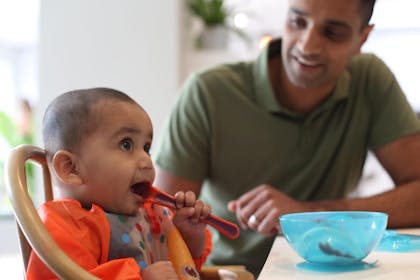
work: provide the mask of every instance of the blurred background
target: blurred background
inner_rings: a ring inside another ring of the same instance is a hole
[[[178,88],[190,73],[219,63],[253,59],[271,38],[281,36],[287,0],[180,0],[176,1],[158,0],[150,1],[122,0],[0,0],[0,231],[2,243],[0,251],[0,267],[5,279],[20,279],[21,270],[15,226],[5,190],[3,169],[4,161],[10,148],[22,143],[41,145],[39,129],[43,112],[48,103],[59,94],[72,89],[102,86],[116,88],[129,94],[144,107],[153,120],[155,132],[155,148],[159,138],[161,129],[178,95]],[[416,0],[378,0],[372,22],[377,26],[363,49],[367,52],[374,52],[384,60],[394,72],[414,109],[420,111],[420,85],[416,80],[416,68],[420,63],[420,19],[416,13],[420,10],[420,3]],[[353,196],[370,195],[392,186],[392,183],[370,154],[360,186]],[[32,194],[37,201],[37,177],[33,167],[28,167]]]

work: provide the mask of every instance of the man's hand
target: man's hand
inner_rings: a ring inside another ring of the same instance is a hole
[[[270,236],[279,233],[280,229],[279,220],[278,221],[279,216],[287,213],[312,211],[309,206],[303,202],[297,201],[288,196],[269,185],[263,184],[248,192],[242,195],[238,200],[230,201],[228,205],[229,212],[235,212],[238,220],[242,228],[246,229],[250,228],[266,236]]]

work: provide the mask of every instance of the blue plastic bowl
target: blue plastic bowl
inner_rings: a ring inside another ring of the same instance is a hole
[[[384,213],[361,211],[330,211],[326,212],[311,212],[288,214],[284,215],[279,218],[283,234],[293,249],[304,259],[308,262],[318,264],[347,265],[359,262],[367,256],[379,243],[386,228],[388,215]]]

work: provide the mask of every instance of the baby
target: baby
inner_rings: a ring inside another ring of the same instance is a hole
[[[210,207],[197,199],[193,192],[178,192],[175,196],[177,208],[173,214],[166,208],[145,201],[144,197],[135,193],[138,186],[151,186],[156,176],[150,154],[153,134],[152,123],[147,113],[130,97],[119,91],[107,88],[93,88],[68,92],[57,97],[47,108],[44,116],[42,131],[47,160],[56,194],[56,199],[41,206],[39,210],[42,219],[51,235],[65,252],[76,262],[91,273],[103,279],[178,279],[174,269],[168,260],[167,237],[170,228],[175,224],[187,245],[198,269],[203,264],[211,249],[210,234],[202,220],[210,214]],[[32,252],[27,271],[27,279],[51,279],[56,277],[43,263],[36,254]]]

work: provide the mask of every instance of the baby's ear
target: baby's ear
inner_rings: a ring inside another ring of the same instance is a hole
[[[55,154],[52,160],[52,165],[54,169],[55,174],[57,175],[58,179],[64,183],[69,185],[73,185],[77,186],[82,184],[83,180],[78,172],[77,163],[77,155],[68,151],[64,150],[58,150]]]

